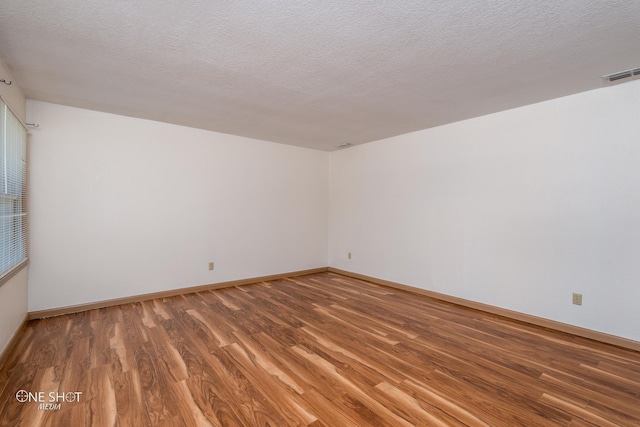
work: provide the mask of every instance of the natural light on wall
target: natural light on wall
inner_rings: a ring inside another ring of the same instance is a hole
[[[27,260],[27,223],[26,200],[26,146],[27,132],[24,126],[8,107],[2,99],[0,99],[0,279],[9,275],[17,267],[22,265]]]

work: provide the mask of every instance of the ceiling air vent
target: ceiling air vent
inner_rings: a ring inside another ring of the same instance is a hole
[[[607,82],[613,83],[622,80],[633,77],[635,78],[640,77],[640,67],[638,68],[630,69],[603,76],[603,79]]]

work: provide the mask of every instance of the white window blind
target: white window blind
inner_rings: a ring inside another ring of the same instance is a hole
[[[0,277],[6,274],[14,267],[26,260],[27,256],[26,166],[26,147],[27,131],[21,123],[0,97]]]

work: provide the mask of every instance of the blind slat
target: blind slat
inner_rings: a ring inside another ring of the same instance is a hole
[[[0,275],[4,274],[13,267],[21,263],[27,256],[27,232],[26,189],[26,145],[27,133],[19,120],[8,107],[0,97]]]

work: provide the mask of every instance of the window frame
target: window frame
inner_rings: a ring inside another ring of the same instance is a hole
[[[24,268],[26,267],[29,261],[28,228],[29,221],[28,206],[28,145],[27,141],[28,137],[28,129],[19,117],[10,107],[5,99],[0,94],[0,112],[3,124],[0,134],[0,160],[4,172],[8,152],[6,140],[8,134],[7,129],[7,123],[9,115],[18,123],[24,132],[19,135],[23,138],[17,143],[25,145],[19,145],[18,153],[22,150],[25,158],[21,159],[24,163],[19,194],[12,194],[7,191],[5,186],[6,180],[4,176],[0,177],[0,183],[2,187],[0,190],[0,197],[2,203],[6,202],[13,203],[20,201],[18,212],[12,205],[11,214],[1,216],[7,218],[21,219],[22,223],[19,227],[14,224],[9,225],[13,233],[19,234],[17,238],[12,234],[12,238],[9,239],[9,244],[24,244],[24,257],[4,270],[0,272],[0,288]],[[16,158],[20,158],[20,154],[16,154]],[[20,254],[21,251],[15,253]]]

